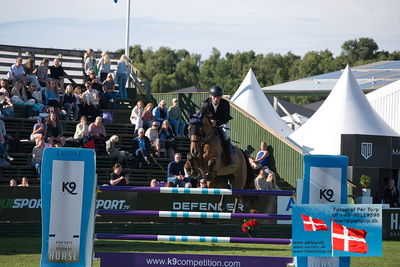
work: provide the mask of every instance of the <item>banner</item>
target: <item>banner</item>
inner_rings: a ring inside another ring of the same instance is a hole
[[[390,208],[388,209],[383,209],[383,220],[382,231],[383,239],[386,240],[393,240],[400,241],[400,208]]]

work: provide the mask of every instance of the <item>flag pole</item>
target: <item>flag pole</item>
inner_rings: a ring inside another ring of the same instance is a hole
[[[130,21],[130,4],[131,0],[127,0],[127,5],[126,22],[126,32],[125,55],[129,57],[129,39]]]
[[[335,256],[334,255],[333,244],[333,235],[332,237],[333,233],[333,219],[331,219],[331,257]]]

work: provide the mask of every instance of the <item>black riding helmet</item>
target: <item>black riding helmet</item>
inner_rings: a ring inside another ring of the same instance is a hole
[[[217,97],[221,97],[224,93],[224,92],[223,88],[222,88],[218,86],[214,86],[210,88],[209,92],[212,96]]]

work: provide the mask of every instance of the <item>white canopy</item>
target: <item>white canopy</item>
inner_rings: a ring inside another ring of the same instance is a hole
[[[231,99],[236,105],[245,110],[254,117],[262,123],[269,127],[273,129],[278,133],[285,137],[291,133],[292,131],[279,116],[273,108],[266,97],[261,89],[257,80],[252,70],[250,69],[247,74],[245,78]]]
[[[347,66],[334,88],[324,103],[311,118],[288,138],[303,148],[307,152],[314,154],[325,154],[336,155],[340,154],[341,138],[341,134],[362,134],[371,135],[394,136],[398,135],[375,111],[369,103],[353,76],[349,66]]]

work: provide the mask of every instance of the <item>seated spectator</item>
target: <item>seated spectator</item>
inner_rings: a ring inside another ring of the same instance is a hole
[[[1,131],[0,133],[0,156],[6,160],[10,162],[14,160],[13,158],[9,156],[7,151],[6,148],[6,142],[5,137]],[[4,123],[2,120],[0,121]]]
[[[56,58],[53,61],[53,66],[50,67],[50,78],[56,81],[62,93],[64,93],[64,70],[61,64],[61,63],[60,59]]]
[[[160,156],[160,145],[158,135],[159,135],[158,130],[158,126],[159,126],[158,122],[154,121],[152,124],[152,126],[146,130],[145,137],[146,135],[149,139],[151,146],[152,149],[155,155],[158,157]]]
[[[141,128],[138,131],[138,136],[133,139],[133,153],[136,157],[138,159],[139,167],[142,165],[140,164],[144,162],[149,165],[150,163],[148,158],[150,151],[151,147],[149,138],[144,135],[144,130],[145,129]]]
[[[199,184],[199,188],[208,188],[207,181],[207,180],[203,178],[204,179],[200,179]]]
[[[72,85],[68,85],[66,88],[66,91],[63,97],[63,99],[62,103],[63,107],[66,111],[66,120],[70,120],[71,114],[72,111],[73,113],[73,120],[76,121],[77,121],[79,113],[79,107],[77,104],[77,100],[74,94],[74,89]]]
[[[110,74],[111,61],[106,51],[103,51],[101,54],[101,58],[98,63],[97,66],[98,72],[99,70],[100,81],[103,82],[105,81],[108,75],[109,74]]]
[[[9,186],[13,187],[17,187],[17,183],[16,179],[10,179],[9,184]]]
[[[26,93],[28,100],[27,104],[30,105],[32,105],[33,109],[36,110],[37,113],[41,113],[45,111],[45,107],[42,102],[42,101],[39,103],[37,99],[36,99],[39,94],[40,96],[40,101],[41,99],[41,94],[35,84],[31,83],[30,83],[27,90],[26,89]]]
[[[269,167],[269,153],[267,149],[267,145],[265,142],[261,142],[260,146],[261,150],[257,153],[255,162],[258,163],[260,163],[262,167],[266,167],[265,166]]]
[[[257,163],[253,157],[249,157],[249,162],[251,167],[255,170],[260,170],[258,169],[262,168],[262,166],[258,161]]]
[[[388,204],[390,204],[390,207],[398,207],[399,201],[399,192],[395,185],[395,180],[391,178],[386,186],[384,190],[383,203]]]
[[[168,110],[168,120],[174,132],[175,136],[179,136],[184,137],[185,123],[182,119],[182,113],[180,108],[178,105],[178,99],[173,97],[172,101],[172,105]]]
[[[174,157],[174,160],[169,163],[168,165],[168,169],[167,173],[168,177],[167,176],[167,181],[173,183],[175,187],[184,187],[186,182],[191,182],[191,178],[185,178],[184,175],[185,174],[184,169],[184,164],[181,160],[181,155],[180,153],[176,153]]]
[[[74,139],[78,141],[78,143],[82,146],[86,144],[89,140],[89,129],[87,123],[87,118],[84,116],[83,115],[80,119],[80,124],[79,122],[76,126],[76,130],[74,134]]]
[[[274,173],[270,171],[266,171],[261,169],[259,172],[258,176],[255,178],[254,182],[256,190],[280,190],[276,183],[276,177]]]
[[[156,179],[152,179],[150,182],[150,187],[157,187],[157,180]]]
[[[28,103],[28,100],[29,100],[27,95],[25,87],[25,83],[22,81],[17,81],[14,87],[12,88],[11,93],[11,98],[14,103],[18,103],[23,104]],[[33,103],[31,102],[29,102],[29,103]]]
[[[12,82],[12,85],[14,85],[19,81],[24,82],[25,80],[25,73],[24,68],[22,64],[22,59],[23,58],[19,57],[17,58],[16,59],[16,63],[14,64],[10,67],[8,72],[7,75],[8,80]]]
[[[13,117],[14,113],[14,110],[13,103],[10,98],[10,95],[8,89],[8,81],[5,79],[1,79],[0,82],[0,110],[1,114],[5,117]]]
[[[87,81],[91,83],[93,88],[94,89],[100,92],[102,89],[102,83],[98,80],[94,71],[95,70],[89,70],[88,74]]]
[[[54,112],[53,112],[49,114],[49,116],[46,125],[45,133],[45,137],[47,141],[51,146],[55,146],[55,142],[59,143],[59,145],[63,147],[65,144],[65,138],[63,135],[63,128],[56,115]]]
[[[110,179],[109,184],[113,186],[125,186],[129,184],[129,177],[122,171],[123,169],[121,164],[120,163],[116,163],[113,167],[113,171],[110,175]]]
[[[102,117],[99,117],[98,115],[93,123],[90,124],[88,129],[89,133],[89,139],[93,140],[95,143],[99,144],[103,144],[105,143],[106,133],[104,125],[102,123]]]
[[[39,179],[40,178],[41,172],[41,165],[43,153],[45,147],[45,143],[44,140],[40,139],[36,139],[36,144],[34,148],[32,150],[32,154],[31,165],[36,168]]]
[[[153,120],[154,122],[154,117],[152,113],[153,105],[152,103],[149,103],[145,106],[142,117],[143,124],[143,128],[145,128],[146,129],[151,127]]]
[[[35,62],[34,58],[30,57],[26,60],[26,61],[23,67],[24,67],[24,69],[26,77],[26,81],[34,84],[37,88],[41,89],[41,86],[35,74],[34,75],[35,69]]]
[[[121,163],[126,161],[128,160],[132,160],[133,158],[133,154],[123,150],[120,150],[120,148],[116,146],[119,140],[119,137],[116,135],[112,135],[109,140],[106,141],[106,150],[108,154],[111,158],[115,159],[119,162]]]
[[[44,57],[40,64],[36,69],[34,72],[36,75],[38,80],[41,87],[46,87],[48,86],[48,82],[52,79],[48,76],[48,71],[49,59],[45,58]]]
[[[30,139],[32,141],[36,141],[36,139],[43,139],[44,137],[46,127],[45,118],[42,117],[38,119],[36,124],[33,127],[32,134],[31,132]]]
[[[113,79],[112,73],[108,73],[102,85],[103,94],[105,101],[112,103],[112,109],[116,109],[116,98],[118,93],[115,90],[115,83]]]
[[[76,103],[79,109],[79,113],[78,116],[81,116],[83,103],[83,96],[81,87],[77,86],[74,91],[74,95],[76,99]]]
[[[86,116],[90,121],[94,121],[94,119],[98,116],[100,116],[99,103],[99,93],[97,90],[93,89],[92,85],[90,82],[86,82],[85,85],[87,90],[82,94],[82,99],[83,103],[82,110],[82,114]]]
[[[21,182],[22,183],[17,186],[21,187],[29,187],[29,185],[28,178],[26,177],[22,177]]]
[[[13,138],[11,135],[7,134],[6,127],[4,121],[0,119],[0,132],[5,140],[4,146],[7,150],[12,151],[18,152],[20,147],[20,142],[18,138]]]
[[[48,107],[52,107],[52,109],[56,114],[59,118],[60,117],[61,111],[61,104],[62,106],[61,100],[59,96],[59,89],[57,84],[56,81],[52,80],[51,79],[48,83],[48,88],[45,89],[45,97],[44,104],[50,106]]]
[[[166,120],[168,119],[168,112],[166,106],[166,102],[165,100],[161,100],[156,108],[154,108],[152,112],[154,117],[154,120],[160,123],[161,124]]]
[[[192,184],[190,182],[186,182],[184,186],[186,188],[192,188]]]
[[[159,137],[160,149],[164,148],[166,151],[166,157],[171,159],[174,154],[175,154],[176,148],[175,142],[173,131],[169,124],[167,120],[165,120],[162,124],[162,126],[159,133]]]
[[[142,120],[144,110],[143,108],[144,104],[142,101],[138,101],[135,107],[132,109],[130,117],[131,124],[134,124],[135,126],[135,130],[136,132],[139,128],[143,128],[143,118]]]

